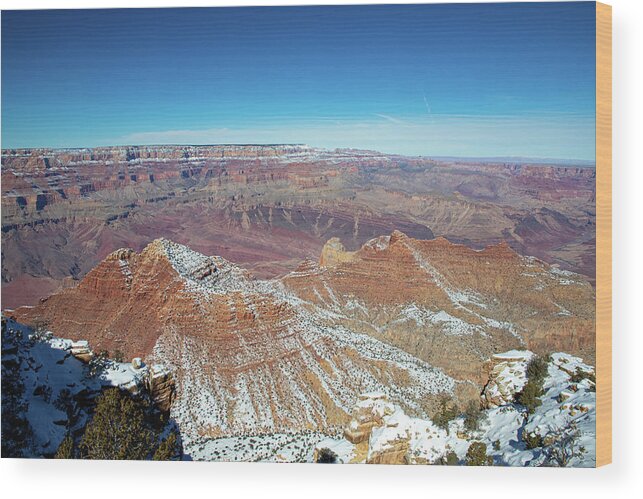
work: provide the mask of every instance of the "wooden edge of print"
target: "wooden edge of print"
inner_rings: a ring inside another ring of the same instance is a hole
[[[596,465],[600,466],[611,463],[612,459],[612,270],[612,229],[611,225],[612,209],[611,191],[612,187],[612,12],[611,6],[596,2],[596,221],[597,225],[596,232],[596,392],[597,400],[596,443]]]

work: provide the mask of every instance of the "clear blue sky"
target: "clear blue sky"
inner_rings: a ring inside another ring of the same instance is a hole
[[[323,147],[359,147],[406,154],[468,156],[519,156],[594,159],[595,85],[594,2],[571,3],[249,8],[22,11],[2,11],[2,147],[68,147],[144,143],[259,143],[300,142]]]

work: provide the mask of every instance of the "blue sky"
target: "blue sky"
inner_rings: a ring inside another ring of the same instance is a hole
[[[69,147],[146,143],[265,143],[298,142],[323,147],[358,147],[411,155],[460,156],[516,156],[594,159],[595,107],[594,2],[574,3],[250,8],[2,11],[2,147]]]

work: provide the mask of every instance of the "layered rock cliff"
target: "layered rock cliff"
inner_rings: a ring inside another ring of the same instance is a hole
[[[218,438],[252,434],[270,435],[295,429],[334,434],[347,422],[360,393],[380,392],[413,416],[427,417],[441,394],[448,394],[463,402],[477,397],[487,380],[483,369],[486,359],[506,349],[528,347],[542,352],[554,345],[565,351],[593,355],[593,288],[585,278],[515,253],[505,243],[478,251],[440,239],[422,242],[397,231],[372,240],[348,256],[337,241],[332,241],[322,266],[308,260],[282,279],[256,280],[245,270],[220,257],[208,257],[168,240],[156,240],[139,253],[124,249],[112,253],[74,288],[65,289],[31,308],[20,308],[10,313],[21,322],[38,323],[75,340],[87,339],[96,350],[121,351],[128,357],[143,357],[149,364],[162,363],[172,371],[176,381],[176,400],[171,408],[188,446]],[[159,393],[163,393],[163,376],[159,377]]]
[[[263,278],[284,275],[305,258],[317,259],[325,242],[335,236],[352,252],[371,239],[399,228],[413,238],[429,239],[437,234],[478,249],[505,240],[521,254],[534,256],[590,277],[594,277],[595,199],[594,169],[562,166],[467,162],[386,155],[371,151],[342,150],[328,151],[299,145],[245,146],[213,146],[152,146],[59,150],[4,150],[2,157],[2,247],[3,307],[32,305],[61,287],[67,278],[80,279],[113,251],[125,245],[141,252],[155,238],[166,237],[207,254],[217,254],[241,264]]]

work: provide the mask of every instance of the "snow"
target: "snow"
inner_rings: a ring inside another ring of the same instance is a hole
[[[471,335],[477,332],[484,335],[484,330],[479,326],[472,324],[453,316],[444,310],[433,311],[420,307],[416,303],[411,303],[399,312],[399,316],[393,322],[393,323],[411,320],[415,322],[418,326],[424,326],[428,324],[440,326],[442,332],[447,335],[459,336],[464,335]]]
[[[368,241],[364,245],[364,247],[377,251],[383,251],[389,248],[390,242],[390,236],[379,236],[381,237],[374,238]]]
[[[241,461],[264,462],[312,462],[315,448],[329,447],[341,456],[342,462],[349,462],[352,456],[352,445],[330,435],[315,431],[292,431],[267,434],[254,434],[250,432],[245,435],[233,436],[213,439],[201,438],[188,442],[190,459],[198,461],[230,461],[237,462]]]
[[[342,439],[336,439],[331,437],[327,437],[316,444],[316,449],[320,449],[327,448],[337,455],[337,462],[340,464],[347,464],[352,462],[356,457],[354,446],[346,440]]]
[[[343,463],[363,459],[343,437],[328,413],[328,406],[349,415],[355,407],[370,410],[370,415],[385,421],[370,433],[368,459],[401,440],[408,440],[413,462],[431,462],[453,449],[462,460],[472,437],[465,434],[461,418],[452,422],[449,433],[430,422],[421,402],[439,393],[454,394],[456,381],[442,371],[396,347],[353,329],[355,317],[365,318],[364,323],[373,323],[372,316],[381,313],[352,295],[341,295],[321,276],[322,287],[312,290],[322,304],[307,302],[279,281],[251,280],[245,271],[219,257],[208,257],[170,241],[158,240],[157,244],[170,261],[185,289],[200,305],[212,300],[226,300],[234,316],[241,303],[254,314],[261,314],[256,305],[258,297],[287,306],[288,313],[279,318],[280,335],[276,351],[258,349],[256,344],[239,334],[240,347],[231,363],[239,369],[222,370],[217,355],[226,356],[226,352],[211,352],[198,338],[183,335],[168,326],[159,339],[152,354],[153,365],[137,369],[132,364],[110,362],[95,384],[133,390],[142,385],[146,375],[163,376],[169,371],[177,373],[177,398],[170,412],[181,428],[186,453],[196,460],[266,460],[295,462],[311,460],[315,447],[325,446],[336,452]],[[526,450],[521,437],[524,431],[551,433],[572,421],[580,426],[584,446],[593,452],[591,426],[595,419],[590,380],[585,380],[570,388],[570,375],[578,369],[591,373],[592,367],[565,353],[553,355],[542,406],[526,419],[522,408],[512,405],[513,394],[524,386],[526,365],[533,354],[518,349],[495,355],[495,360],[503,363],[496,375],[497,386],[488,386],[490,395],[502,395],[502,405],[485,411],[486,421],[474,437],[488,443],[489,450],[498,464],[537,464],[544,459],[542,450]],[[515,325],[486,317],[489,306],[481,295],[471,290],[455,289],[410,242],[408,245],[418,264],[445,293],[454,306],[448,310],[427,308],[411,302],[394,309],[391,324],[413,321],[418,327],[438,327],[446,336],[485,335],[489,328],[503,329],[520,338]],[[86,343],[51,338],[46,345],[78,363],[68,351],[90,348]],[[39,399],[30,405],[30,418],[60,418],[60,411],[47,409]],[[371,240],[372,250],[385,251],[389,240]],[[38,435],[39,441],[55,441],[60,435]],[[474,325],[463,319],[467,314],[476,319]],[[494,441],[500,440],[500,448],[491,450]],[[358,422],[353,421],[350,428],[358,430]],[[293,428],[316,428],[296,432]]]
[[[531,352],[526,350],[510,350],[510,351],[494,354],[493,358],[500,359],[508,359],[520,361],[528,361],[535,355]]]
[[[280,327],[285,331],[277,353],[245,347],[243,337],[239,337],[242,346],[233,364],[239,368],[235,373],[218,371],[215,359],[195,341],[169,331],[160,338],[155,347],[152,357],[181,375],[177,377],[177,399],[172,408],[172,415],[179,424],[184,435],[186,450],[191,453],[192,443],[198,441],[204,433],[225,437],[254,431],[263,434],[277,433],[289,427],[329,428],[326,405],[329,401],[340,410],[349,413],[361,391],[378,391],[417,413],[424,413],[419,402],[432,394],[453,392],[455,381],[439,370],[401,350],[339,324],[342,298],[326,282],[318,296],[325,304],[324,308],[304,301],[278,281],[250,280],[244,271],[220,258],[204,256],[181,245],[160,240],[160,245],[185,285],[185,292],[191,293],[197,302],[234,296],[228,305],[234,314],[239,299],[251,310],[258,297],[289,305],[293,314],[282,317]],[[303,371],[317,381],[326,401],[312,388],[309,381],[300,379]],[[350,308],[368,315],[368,308],[356,299],[349,298]],[[399,371],[405,372],[404,383],[396,382],[392,374]]]
[[[71,397],[83,399],[96,396],[103,387],[112,386],[131,391],[137,391],[143,386],[146,369],[134,369],[130,363],[118,363],[108,360],[98,374],[91,376],[88,366],[73,356],[72,351],[84,352],[90,349],[87,341],[76,341],[55,337],[50,332],[37,339],[33,334],[31,329],[7,318],[7,332],[3,334],[3,377],[9,365],[17,365],[24,388],[22,399],[25,409],[24,413],[33,431],[33,437],[30,448],[24,449],[25,457],[39,457],[53,455],[69,430],[76,431],[83,427],[90,416],[83,407],[77,410],[78,417],[73,427],[68,430],[69,419],[58,403],[62,392],[67,392]]]
[[[405,442],[408,447],[407,459],[412,463],[431,463],[443,456],[449,451],[454,451],[462,463],[465,458],[470,442],[480,441],[486,444],[488,453],[496,465],[515,466],[539,466],[547,463],[547,447],[528,449],[522,437],[526,433],[537,433],[546,440],[569,430],[571,423],[579,429],[577,446],[585,448],[585,453],[572,459],[568,465],[590,467],[595,465],[596,414],[595,409],[595,394],[591,388],[593,383],[587,379],[575,384],[570,382],[569,371],[575,372],[577,368],[591,374],[594,369],[576,357],[563,353],[555,353],[552,357],[544,383],[544,393],[541,405],[530,416],[521,406],[511,403],[485,410],[478,430],[466,431],[462,416],[450,422],[448,431],[438,427],[427,419],[410,417],[398,406],[384,399],[364,396],[358,405],[363,420],[371,407],[372,413],[382,417],[381,424],[374,427],[370,435],[367,455],[360,462],[368,461],[387,451],[397,444]],[[495,355],[496,359],[506,359],[506,363],[526,362],[534,355],[530,352],[514,350]],[[347,439],[335,439],[332,447],[327,440],[323,443],[327,447],[342,449],[342,455],[356,456],[354,444],[352,453]],[[358,420],[353,420],[349,426],[355,431],[358,427]],[[524,372],[514,374],[525,383]]]
[[[483,391],[483,395],[488,405],[493,406],[500,404],[505,404],[513,401],[514,395],[522,389],[526,382],[526,372],[528,364],[534,355],[531,351],[511,350],[510,351],[493,355],[493,360],[498,363],[495,365],[490,374],[490,379]]]

